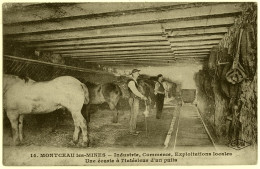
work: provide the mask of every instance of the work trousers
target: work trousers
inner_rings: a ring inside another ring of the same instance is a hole
[[[159,118],[157,119],[161,118],[162,111],[164,103],[165,94],[159,94],[159,92],[156,96],[156,118]]]
[[[137,117],[139,112],[139,99],[137,98],[129,98],[130,112],[130,132],[135,132],[136,130]]]

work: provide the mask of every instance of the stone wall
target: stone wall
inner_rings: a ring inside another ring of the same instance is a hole
[[[203,69],[195,75],[195,79],[198,90],[198,107],[208,126],[214,130],[211,130],[216,137],[219,143],[225,144],[235,139],[241,139],[255,146],[257,143],[257,57],[257,27],[256,22],[257,16],[257,8],[256,3],[244,3],[240,6],[243,10],[242,14],[236,18],[235,23],[220,42],[219,45],[214,47],[211,52],[210,58],[208,63],[204,65]],[[239,56],[238,61],[240,65],[239,69],[243,72],[241,75],[240,71],[237,76],[230,80],[227,75],[233,67],[234,60],[238,54]],[[237,43],[241,34],[241,44]],[[242,79],[241,83],[238,79]]]

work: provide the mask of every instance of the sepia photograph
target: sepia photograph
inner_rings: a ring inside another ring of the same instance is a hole
[[[257,165],[258,161],[257,76],[257,2],[221,2],[144,1],[106,2],[24,2],[20,3],[4,1],[2,5],[2,123],[2,166],[9,166],[180,166],[203,165]]]

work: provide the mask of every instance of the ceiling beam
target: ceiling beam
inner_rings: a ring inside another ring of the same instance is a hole
[[[116,44],[98,45],[81,45],[77,46],[71,45],[72,46],[50,47],[42,47],[36,48],[37,50],[44,51],[64,51],[79,49],[113,49],[129,47],[161,47],[170,46],[170,42],[169,44],[166,40],[164,43],[164,41],[162,42],[151,42],[133,43],[128,43]]]
[[[54,41],[75,40],[82,40],[88,38],[93,38],[116,37],[121,37],[143,35],[141,36],[148,35],[161,35],[164,31],[164,29],[178,30],[184,28],[184,29],[198,27],[196,28],[206,27],[210,27],[218,25],[225,25],[227,26],[234,23],[234,18],[230,17],[214,16],[213,18],[209,18],[196,20],[181,21],[156,24],[151,24],[131,26],[118,27],[108,28],[89,30],[81,30],[57,32],[50,33],[34,34],[34,36],[29,35],[25,34],[12,36],[5,36],[5,40],[28,41],[38,41],[42,40],[47,41]]]
[[[93,63],[101,65],[117,66],[124,65],[130,65],[134,67],[139,66],[168,66],[175,65],[181,63],[190,63],[194,64],[195,63],[200,64],[204,63],[207,59],[201,58],[195,58],[197,59],[191,58],[183,58],[179,59],[179,58],[175,60],[177,61],[166,61],[162,62],[154,61],[140,61],[142,60],[136,61],[126,61],[116,62],[110,61],[97,63],[97,62],[90,61],[89,63]]]
[[[159,60],[157,61],[166,60],[164,59],[168,60],[172,60],[175,58],[173,57],[154,58],[144,58],[135,57],[131,58],[104,58],[100,59],[90,58],[82,58],[79,60],[86,61],[98,61],[96,62],[101,61],[113,61],[117,62],[115,61],[130,60],[128,61],[137,60],[149,60],[147,61],[154,60]]]
[[[208,55],[211,53],[209,52],[191,52],[187,53],[174,53],[174,56],[182,56],[195,55]]]
[[[203,35],[188,37],[170,37],[170,36],[166,38],[171,42],[183,42],[190,41],[188,42],[199,41],[214,40],[222,39],[224,36],[224,34],[219,34],[213,35],[215,34],[209,35],[205,35],[201,34]]]
[[[41,47],[52,46],[52,47],[56,46],[75,45],[85,45],[90,44],[94,45],[109,44],[119,44],[132,42],[135,43],[142,42],[146,42],[167,41],[164,37],[158,36],[136,36],[134,37],[114,38],[93,39],[81,40],[77,40],[58,42],[45,42],[39,43],[33,44],[35,43],[29,43],[28,45],[24,44],[28,47]],[[191,35],[193,36],[207,34],[216,34],[223,33],[223,34],[227,32],[228,28],[224,27],[220,27],[218,28],[200,29],[191,31],[185,30],[186,31],[181,31],[171,32],[171,35],[173,35],[177,37],[179,36],[183,36],[185,35],[186,37]]]
[[[213,34],[216,33],[226,33],[228,31],[228,27],[219,27],[215,28],[206,28],[193,30],[175,31],[166,31],[168,37],[169,36],[173,37],[177,36],[177,37],[185,35],[201,35],[209,33]]]
[[[160,46],[169,46],[170,44],[169,42],[165,41],[162,41],[158,42],[149,42],[131,43],[112,44],[93,45],[89,44],[85,45],[86,44],[74,45],[75,44],[69,45],[59,46],[55,47],[51,46],[41,47],[36,48],[37,50],[41,50],[43,51],[45,50],[50,51],[48,50],[55,51],[64,51],[74,49],[101,49],[116,48],[133,47],[137,47]],[[199,41],[199,42],[203,41],[220,40],[223,38],[223,35],[209,35],[205,36],[201,35],[203,36],[188,37],[176,38],[168,38],[171,43],[176,42],[195,42]]]
[[[176,55],[180,55],[192,53],[210,53],[210,49],[199,49],[195,50],[186,50],[180,51],[182,50],[178,51],[174,51],[175,56]]]
[[[193,4],[181,3],[171,3],[173,2],[168,3],[164,2],[160,3],[145,3],[141,2],[137,3],[117,3],[113,2],[109,3],[98,3],[88,2],[86,3],[37,3],[31,4],[25,7],[25,3],[21,3],[13,8],[6,6],[9,4],[3,4],[3,15],[4,13],[3,22],[5,24],[15,24],[23,22],[28,22],[33,23],[45,21],[51,21],[56,22],[54,21],[65,19],[86,18],[95,17],[99,17],[103,15],[118,15],[122,13],[131,13],[142,12],[151,10],[170,9],[189,7]],[[199,5],[207,5],[206,3],[202,3]],[[32,15],[33,12],[36,15]],[[12,3],[12,7],[14,6]]]
[[[163,41],[167,42],[167,41],[164,37],[160,36],[136,36],[132,37],[116,38],[109,38],[95,39],[77,40],[68,41],[60,42],[49,42],[35,43],[37,44],[31,43],[27,45],[25,44],[28,47],[38,47],[55,46],[59,46],[72,45],[76,46],[77,45],[95,45],[114,44],[120,44],[134,42],[132,43],[147,42],[154,42]]]
[[[174,53],[183,53],[198,52],[206,52],[204,51],[209,52],[211,50],[212,46],[211,45],[209,46],[205,46],[201,48],[197,48],[185,49],[174,49]]]
[[[147,52],[141,51],[137,52],[135,51],[131,52],[127,52],[111,53],[90,53],[84,53],[74,54],[76,53],[68,54],[62,54],[63,57],[71,57],[75,58],[88,57],[99,57],[118,56],[147,56],[151,55],[170,56],[174,56],[174,54],[194,52],[203,51],[210,51],[210,49],[215,45],[204,45],[200,46],[182,47],[177,48],[173,48],[174,52],[156,51],[145,51]]]
[[[193,63],[204,61],[208,58],[180,58],[173,60],[160,60],[162,61],[154,60],[125,60],[109,61],[84,61],[89,63],[106,64],[110,64],[108,63],[112,64],[114,63],[116,65],[120,65],[120,63],[126,64],[125,63],[129,64],[131,63],[138,64],[142,64],[147,65],[147,66],[152,64],[159,65],[169,65],[173,64],[178,63],[181,61],[186,61],[184,60],[190,61],[191,59]]]
[[[172,59],[175,57],[173,56],[169,57],[171,56],[146,56],[140,57],[132,56],[130,57],[88,57],[74,58],[72,59],[85,60],[97,60],[95,61],[100,60],[118,60],[116,59],[120,60],[127,59],[127,60],[130,59],[128,60],[135,59],[149,59],[147,60],[152,59]]]
[[[179,56],[174,57],[177,59],[191,58],[199,58],[197,59],[202,58],[204,59],[209,57],[209,55],[207,54],[205,55],[193,55]]]
[[[171,50],[171,47],[169,46],[151,46],[147,47],[133,47],[119,48],[105,49],[107,48],[99,49],[90,49],[92,48],[86,49],[76,49],[61,51],[62,50],[56,51],[52,52],[54,53],[66,54],[73,53],[92,53],[105,52],[109,52],[126,51],[140,51],[145,50],[143,51],[148,50],[169,50],[167,51]]]
[[[88,57],[80,58],[79,60],[95,61],[99,61],[102,60],[107,61],[112,60],[110,61],[125,60],[159,60],[159,61],[167,59],[169,60],[177,58],[188,58],[186,57],[192,58],[190,57],[198,58],[202,57],[204,58],[210,56],[207,54],[197,54],[193,55],[177,56],[172,57],[166,56],[158,56],[150,57],[152,56],[144,57],[106,57],[102,58]]]
[[[205,45],[191,46],[176,47],[172,47],[172,49],[174,52],[180,50],[187,50],[202,49],[210,49],[214,46],[218,44],[212,44],[210,45]]]
[[[161,50],[165,49],[167,50],[171,50],[171,47],[169,46],[149,46],[147,47],[131,47],[119,48],[115,48],[107,49],[104,47],[101,49],[94,49],[90,48],[84,49],[75,49],[61,50],[57,50],[52,53],[55,53],[65,54],[76,53],[91,53],[106,52],[110,52],[125,51],[134,51],[151,50]],[[220,42],[217,40],[213,41],[208,41],[204,42],[204,41],[199,42],[183,43],[172,43],[171,46],[175,48],[176,47],[181,47],[186,46],[184,47],[190,46],[207,45],[213,44],[217,44]]]
[[[59,22],[52,22],[28,23],[23,23],[15,25],[3,25],[3,31],[4,35],[18,34],[39,33],[52,33],[56,31],[63,31],[61,32],[67,31],[89,29],[94,29],[124,26],[128,26],[141,25],[155,23],[166,23],[170,21],[178,21],[183,20],[198,19],[198,17],[212,16],[222,14],[237,14],[241,13],[241,9],[239,5],[231,4],[213,4],[210,6],[205,6],[190,8],[185,9],[185,12],[183,9],[179,9],[167,11],[162,11],[141,13],[125,15],[117,16],[112,16],[96,18],[84,19],[86,18],[75,19],[71,20],[71,19],[64,20]]]
[[[171,44],[171,47],[175,48],[173,47],[191,46],[206,45],[209,44],[207,45],[212,44],[217,44],[221,41],[219,40],[211,40],[207,41],[197,41],[193,42],[195,41],[191,42],[171,42],[170,46]]]
[[[207,52],[198,52],[182,53],[177,53],[173,54],[169,53],[163,54],[157,53],[159,54],[135,54],[129,55],[131,54],[123,55],[97,55],[93,56],[93,55],[78,57],[76,56],[71,58],[83,59],[90,58],[98,59],[96,58],[109,58],[113,59],[118,58],[125,58],[130,59],[135,57],[140,58],[162,58],[166,57],[171,58],[180,56],[201,55],[209,55],[209,51]]]
[[[158,49],[156,50],[148,50],[132,51],[117,51],[101,52],[93,52],[95,53],[89,52],[85,52],[79,53],[81,52],[75,53],[75,52],[67,54],[66,52],[66,54],[62,54],[62,56],[86,56],[93,55],[91,56],[100,55],[105,55],[103,56],[107,55],[120,54],[134,54],[151,53],[173,53],[173,51],[165,49]]]
[[[166,52],[161,52],[157,51],[159,52],[149,53],[144,53],[128,54],[115,54],[99,55],[95,55],[79,56],[62,56],[65,57],[79,58],[83,58],[87,57],[85,58],[94,57],[98,58],[113,57],[148,57],[146,56],[150,57],[152,56],[157,57],[155,56],[160,57],[164,57],[169,56],[173,57],[175,55],[172,53],[168,53],[170,52],[164,53]]]

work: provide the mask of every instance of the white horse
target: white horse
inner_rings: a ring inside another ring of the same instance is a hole
[[[65,108],[71,112],[75,127],[73,138],[74,143],[77,143],[78,141],[80,129],[82,130],[83,140],[83,144],[88,144],[87,129],[87,123],[81,113],[82,106],[89,103],[89,93],[87,87],[82,83],[78,80],[72,77],[68,76],[62,76],[54,79],[50,81],[42,82],[36,82],[32,80],[23,80],[16,76],[10,75],[4,75],[4,95],[3,100],[4,104],[4,108],[10,121],[12,128],[13,139],[14,145],[18,145],[23,139],[22,128],[23,130],[23,114],[34,114],[47,113],[52,112],[60,108]]]

